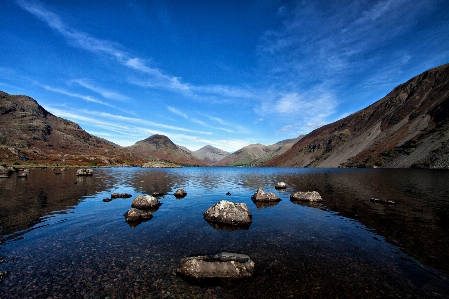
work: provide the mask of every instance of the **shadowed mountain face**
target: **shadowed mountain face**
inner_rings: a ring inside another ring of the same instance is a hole
[[[20,159],[29,158],[35,161],[63,161],[67,164],[89,165],[93,163],[104,164],[140,163],[141,158],[130,155],[121,150],[120,146],[101,138],[93,136],[82,129],[78,124],[53,115],[47,111],[33,99],[26,96],[10,95],[0,91],[0,160],[5,161],[12,161]]]
[[[206,165],[203,161],[195,157],[189,152],[173,143],[167,136],[155,134],[143,140],[137,142],[133,145],[126,148],[129,152],[135,154],[148,160],[152,160],[156,159],[169,161],[183,165]]]
[[[398,86],[382,99],[366,108],[345,118],[315,130],[310,133],[296,143],[290,150],[266,162],[266,166],[328,167],[428,167],[445,168],[449,167],[449,63],[427,71]]]
[[[297,137],[299,138],[283,140],[272,145],[267,146],[260,144],[253,144],[245,147],[237,151],[221,160],[214,165],[221,166],[236,166],[257,165],[262,163],[285,152],[293,146],[302,136]]]
[[[194,152],[193,150],[192,154],[199,159],[203,161],[208,165],[212,165],[216,163],[230,155],[230,153],[209,145],[207,145]]]

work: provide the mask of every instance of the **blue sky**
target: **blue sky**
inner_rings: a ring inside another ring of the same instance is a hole
[[[74,121],[91,134],[107,139],[123,146],[131,145],[154,134],[166,134],[174,143],[196,150],[207,144],[232,152],[252,143],[272,144],[283,139],[293,138],[362,109],[383,97],[396,86],[430,68],[449,62],[449,2],[444,0],[314,1],[71,1],[54,0],[33,1],[0,1],[0,89],[11,94],[24,94],[32,97],[53,114]]]

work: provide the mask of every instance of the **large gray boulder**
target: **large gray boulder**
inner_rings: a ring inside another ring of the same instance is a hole
[[[234,226],[249,226],[252,221],[252,215],[249,210],[245,203],[233,203],[226,200],[223,200],[211,206],[208,210],[206,210],[203,216],[206,221]]]
[[[277,202],[281,200],[278,196],[271,192],[269,193],[264,192],[261,188],[259,188],[256,193],[253,194],[251,198],[252,198],[253,201],[270,202]]]
[[[159,207],[161,204],[159,200],[155,197],[148,195],[138,195],[132,202],[131,206],[132,208],[143,209],[143,210],[148,209],[153,209]]]
[[[254,262],[247,255],[235,253],[222,252],[214,255],[210,255],[182,258],[180,267],[178,273],[197,279],[208,278],[234,278],[232,279],[251,277],[254,272]]]
[[[290,195],[290,200],[293,201],[312,202],[318,202],[322,201],[322,199],[320,195],[317,191],[308,191],[306,192],[296,192]]]

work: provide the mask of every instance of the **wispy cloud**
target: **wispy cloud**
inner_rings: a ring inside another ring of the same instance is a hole
[[[169,106],[167,106],[167,109],[173,113],[182,117],[186,119],[188,119],[188,118],[187,114],[184,113],[173,107]]]
[[[59,15],[53,12],[43,5],[37,2],[21,0],[17,0],[18,5],[44,22],[52,29],[67,39],[71,44],[96,54],[104,54],[113,59],[120,64],[130,69],[146,74],[147,78],[141,78],[138,80],[131,80],[132,83],[149,88],[160,88],[170,90],[194,98],[201,99],[210,95],[218,97],[222,102],[229,98],[237,98],[256,99],[257,97],[253,91],[231,86],[215,85],[196,86],[182,81],[179,77],[167,75],[163,70],[152,67],[148,65],[148,59],[133,56],[120,44],[107,40],[96,38],[87,33],[71,28],[63,22]],[[101,95],[111,99],[127,99],[116,93],[108,93],[81,80],[83,86],[101,94]]]
[[[130,98],[117,92],[106,89],[99,86],[94,85],[90,80],[84,79],[77,79],[70,81],[76,83],[81,86],[94,92],[99,94],[103,97],[109,99],[119,101],[128,101],[131,99]]]
[[[106,102],[102,101],[90,96],[71,92],[61,88],[52,87],[47,85],[40,84],[36,83],[46,90],[62,94],[68,96],[85,100],[86,101],[107,106],[114,108],[116,107]]]

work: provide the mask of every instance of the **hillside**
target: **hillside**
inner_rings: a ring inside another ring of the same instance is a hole
[[[449,63],[427,71],[394,88],[388,95],[368,107],[345,118],[317,129],[313,131],[300,140],[289,150],[265,163],[266,166],[325,167],[428,167],[445,168],[449,166]]]
[[[206,165],[203,161],[195,157],[189,152],[173,143],[169,138],[163,135],[159,135],[155,134],[143,140],[137,142],[133,145],[125,148],[126,150],[133,154],[137,155],[145,159],[150,161],[155,159],[160,160],[168,161],[176,163],[183,165],[191,165],[189,166],[198,165]]]
[[[267,146],[260,144],[254,144],[244,147],[230,155],[221,160],[214,165],[221,166],[238,166],[257,165],[262,163],[285,152],[293,146],[302,136],[298,136],[300,137],[293,139],[289,139],[278,142],[272,145]]]
[[[29,159],[37,163],[46,163],[50,162],[81,165],[93,165],[100,164],[104,165],[133,164],[142,162],[140,158],[125,152],[117,145],[104,139],[91,135],[82,129],[78,124],[53,115],[46,110],[30,97],[18,95],[11,95],[0,91],[0,157],[1,161],[9,162]]]
[[[212,165],[220,161],[224,158],[230,155],[231,154],[227,152],[217,148],[210,145],[206,145],[198,150],[192,152],[193,155],[208,165]]]

